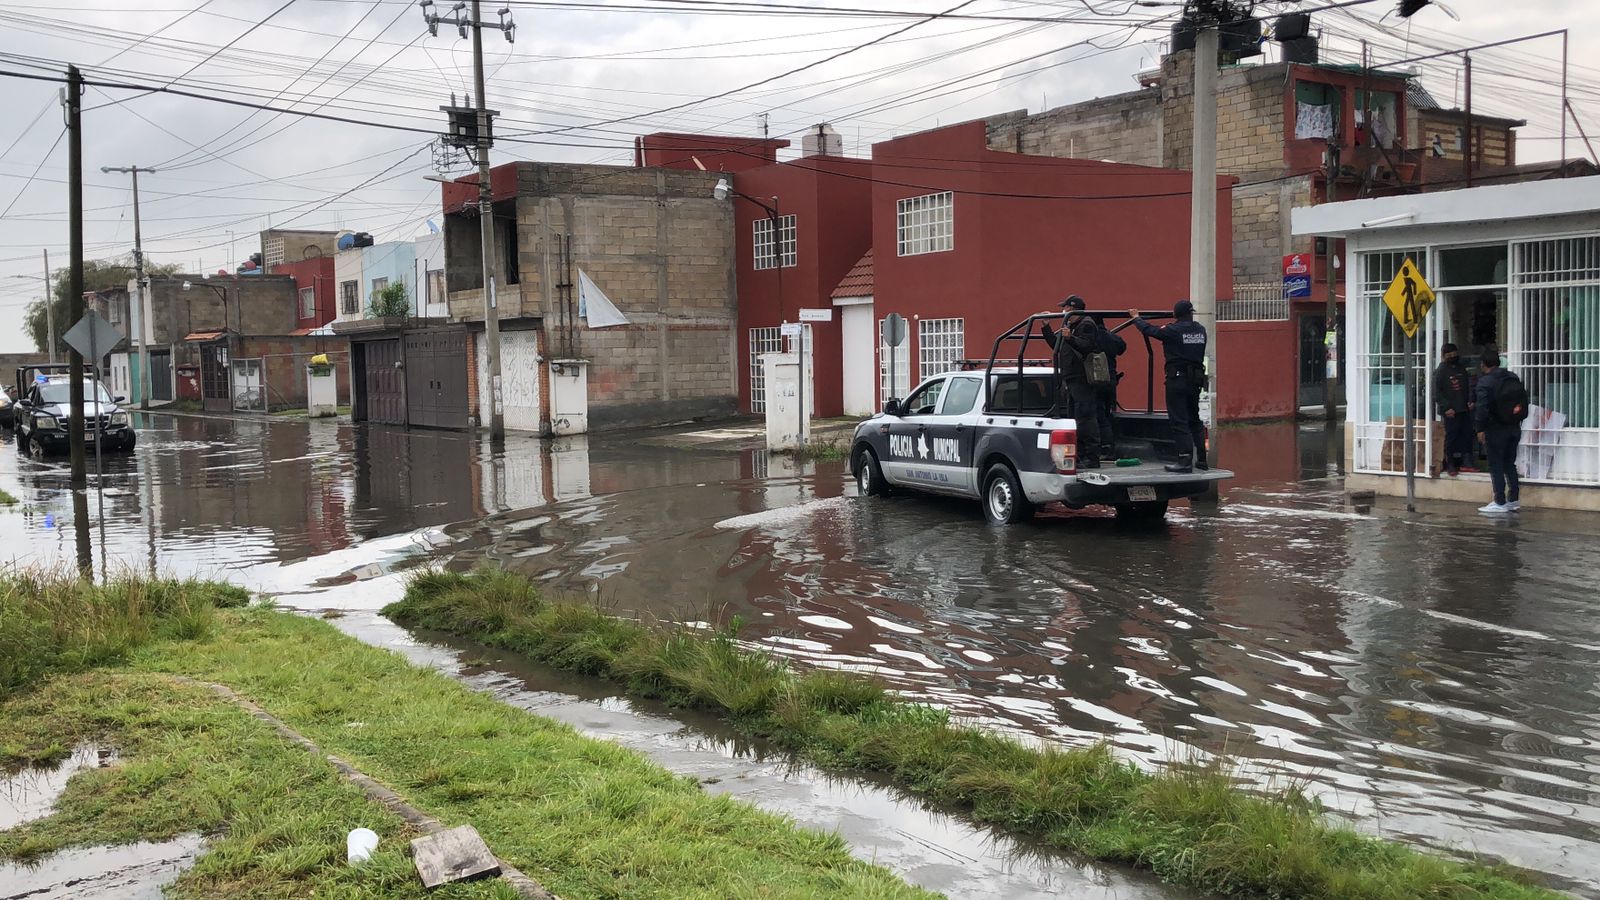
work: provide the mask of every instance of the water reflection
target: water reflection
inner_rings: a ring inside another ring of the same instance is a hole
[[[1595,522],[1581,517],[1533,512],[1502,528],[1443,505],[1413,515],[1347,509],[1335,478],[1340,436],[1291,425],[1226,430],[1224,452],[1240,476],[1214,508],[1177,508],[1165,526],[1130,530],[1097,513],[1051,514],[1024,528],[990,529],[972,504],[919,497],[857,498],[841,465],[640,446],[626,439],[511,440],[499,455],[469,435],[311,423],[240,423],[151,417],[136,456],[108,464],[105,525],[114,561],[205,574],[222,572],[301,607],[380,606],[400,590],[394,572],[430,561],[467,567],[487,558],[532,575],[555,593],[591,596],[619,612],[694,619],[745,618],[751,640],[798,660],[874,671],[911,695],[945,705],[971,720],[1036,738],[1076,743],[1104,738],[1149,761],[1225,750],[1250,761],[1253,778],[1297,778],[1369,827],[1503,856],[1580,892],[1600,893],[1597,788],[1600,783],[1600,625],[1590,613]],[[19,458],[0,473],[25,506],[0,524],[26,560],[72,560],[64,467]]]

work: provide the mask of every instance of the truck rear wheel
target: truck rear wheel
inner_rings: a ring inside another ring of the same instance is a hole
[[[1019,480],[1010,467],[1002,463],[997,463],[989,468],[984,478],[982,499],[985,517],[991,524],[1006,525],[1019,523],[1032,518],[1035,508],[1022,491]]]
[[[1164,520],[1170,503],[1166,499],[1155,501],[1118,504],[1114,506],[1116,517],[1119,521],[1134,522],[1152,522]]]
[[[889,487],[877,459],[871,449],[864,447],[858,451],[856,459],[856,475],[860,496],[881,496],[889,493]]]

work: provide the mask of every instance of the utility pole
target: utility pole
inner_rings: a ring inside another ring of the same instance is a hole
[[[48,256],[48,248],[43,250],[43,256],[45,287],[45,306],[47,330],[48,362],[53,365],[57,363],[57,334],[55,325],[54,306],[54,291]]]
[[[75,324],[84,314],[82,166],[81,99],[83,91],[82,76],[76,66],[68,65],[66,103],[69,151],[69,262],[69,322]],[[72,490],[81,493],[86,487],[86,477],[83,358],[76,348],[68,348],[70,414],[68,428]],[[80,557],[86,551],[80,547]]]
[[[131,174],[134,221],[135,248],[134,253],[136,276],[135,280],[136,292],[130,304],[130,325],[134,334],[133,343],[138,353],[138,369],[137,382],[140,408],[148,409],[150,396],[149,357],[144,337],[145,307],[148,288],[142,244],[138,182],[139,173],[155,174],[156,169],[135,167],[102,167],[101,172]]]
[[[479,173],[478,186],[485,330],[485,362],[490,385],[489,431],[492,444],[504,443],[504,430],[499,321],[499,315],[493,279],[495,256],[493,225],[493,200],[489,156],[492,140],[491,125],[493,112],[487,108],[482,42],[482,29],[486,26],[502,31],[509,43],[514,43],[515,23],[508,19],[510,9],[501,9],[498,23],[486,23],[481,19],[480,0],[470,0],[470,19],[461,18],[467,4],[462,0],[453,6],[449,18],[429,13],[434,0],[420,0],[424,17],[432,35],[437,36],[438,24],[454,25],[463,38],[471,27],[475,91],[475,146]],[[452,127],[452,136],[460,136],[460,128]]]
[[[1216,326],[1217,194],[1216,92],[1218,76],[1219,35],[1218,24],[1227,14],[1227,8],[1221,4],[1208,4],[1196,36],[1194,60],[1192,180],[1190,253],[1191,259],[1190,300],[1194,307],[1195,319],[1206,328],[1209,339],[1206,346],[1206,368],[1211,380],[1202,398],[1201,417],[1215,436],[1217,371],[1216,348],[1218,335]]]

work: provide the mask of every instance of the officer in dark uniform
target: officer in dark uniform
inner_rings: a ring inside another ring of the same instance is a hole
[[[1191,472],[1195,466],[1203,470],[1208,468],[1204,445],[1204,425],[1199,416],[1199,398],[1206,382],[1205,355],[1208,337],[1205,328],[1193,319],[1193,304],[1187,300],[1180,300],[1173,307],[1175,322],[1159,327],[1143,319],[1137,309],[1129,309],[1129,316],[1142,334],[1160,341],[1163,346],[1167,412],[1172,425],[1179,462],[1165,467],[1172,472]]]
[[[1088,355],[1100,350],[1100,332],[1104,331],[1093,318],[1082,313],[1085,301],[1073,294],[1058,305],[1067,312],[1061,331],[1056,332],[1046,323],[1041,330],[1045,339],[1055,352],[1057,369],[1061,379],[1061,390],[1070,415],[1077,421],[1079,449],[1078,467],[1088,469],[1099,468],[1104,435],[1100,428],[1102,403],[1096,388],[1089,383],[1085,361]]]

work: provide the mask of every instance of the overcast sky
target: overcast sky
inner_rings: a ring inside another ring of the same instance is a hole
[[[380,241],[424,234],[438,203],[427,133],[441,126],[438,105],[471,89],[471,45],[446,26],[433,38],[411,0],[0,0],[0,70],[40,73],[77,62],[91,79],[154,84],[401,127],[392,129],[303,118],[178,96],[91,87],[84,101],[86,257],[126,254],[134,243],[128,176],[100,173],[101,166],[154,166],[140,184],[145,248],[152,261],[181,263],[187,271],[215,271],[258,251],[258,231],[268,226],[369,230]],[[1002,111],[1051,107],[1132,89],[1136,72],[1156,65],[1174,8],[1169,2],[1137,7],[1123,0],[970,0],[955,18],[928,23],[908,14],[948,10],[957,0],[753,0],[768,10],[705,12],[704,0],[513,0],[516,42],[485,32],[490,105],[502,112],[494,158],[627,163],[633,135],[659,130],[760,134],[764,113],[772,136],[793,136],[814,122],[833,122],[849,152],[867,154],[873,140]],[[55,268],[67,262],[67,158],[57,84],[0,76],[0,211],[0,298],[0,352],[33,349],[20,324],[26,303],[39,295],[45,247]],[[1371,4],[1316,16],[1330,60],[1356,61],[1365,37],[1377,64],[1548,29],[1571,28],[1571,98],[1587,129],[1600,140],[1600,30],[1600,2],[1589,0],[1449,0],[1459,22],[1433,7],[1406,23],[1390,15],[1391,0]],[[1560,38],[1550,38],[1474,55],[1474,109],[1522,118],[1520,160],[1557,156]],[[1459,63],[1453,58],[1422,64],[1424,82],[1446,106],[1460,99]],[[720,99],[694,102],[770,78],[774,80]],[[1321,4],[1271,3],[1272,9]],[[1567,155],[1583,153],[1574,136]]]

